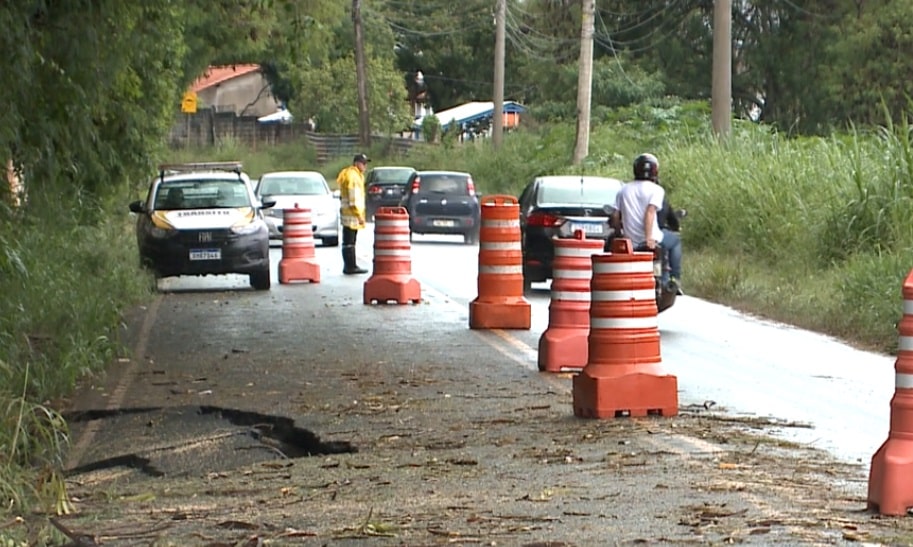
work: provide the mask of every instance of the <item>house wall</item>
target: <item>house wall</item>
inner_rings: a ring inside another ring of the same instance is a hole
[[[241,75],[199,91],[197,95],[198,108],[212,108],[218,112],[228,112],[243,116],[262,116],[276,112],[280,105],[270,93],[269,83],[261,73],[254,72]]]

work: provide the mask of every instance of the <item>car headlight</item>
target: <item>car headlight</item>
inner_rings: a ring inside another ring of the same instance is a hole
[[[246,235],[255,233],[260,230],[263,226],[262,221],[255,221],[245,224],[237,224],[231,227],[232,233],[239,235]]]
[[[178,230],[158,227],[151,224],[147,226],[146,231],[149,236],[154,239],[167,239],[175,236],[178,234]]]

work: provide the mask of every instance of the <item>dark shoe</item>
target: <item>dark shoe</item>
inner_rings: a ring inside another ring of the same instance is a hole
[[[367,270],[358,266],[356,260],[355,247],[353,246],[347,245],[342,247],[342,253],[344,264],[343,273],[347,275],[360,274],[367,273]]]

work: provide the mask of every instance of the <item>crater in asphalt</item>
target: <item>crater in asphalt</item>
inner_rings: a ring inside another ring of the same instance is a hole
[[[287,417],[213,406],[149,407],[108,410],[91,410],[68,413],[63,416],[71,426],[86,422],[103,421],[102,427],[97,427],[91,448],[82,460],[90,460],[69,470],[66,474],[73,475],[125,467],[151,477],[225,470],[266,460],[287,459],[357,452],[357,448],[347,441],[324,442],[312,431],[295,426],[294,421]]]

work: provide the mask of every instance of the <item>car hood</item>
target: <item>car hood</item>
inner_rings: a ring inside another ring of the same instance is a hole
[[[243,222],[250,222],[254,217],[254,210],[248,206],[243,208],[203,209],[164,211],[157,211],[153,213],[158,225],[162,220],[166,224],[178,230],[211,229],[226,229]]]
[[[271,208],[275,210],[293,209],[296,205],[300,208],[307,208],[314,212],[324,212],[330,210],[338,209],[338,203],[332,196],[322,195],[301,195],[297,196],[291,195],[266,196],[265,200],[273,200],[277,203]]]

